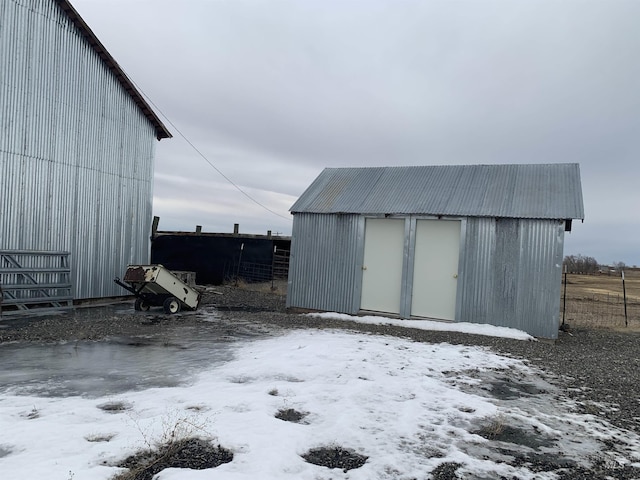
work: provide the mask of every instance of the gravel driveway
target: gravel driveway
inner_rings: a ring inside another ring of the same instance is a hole
[[[552,382],[564,389],[567,395],[580,402],[584,412],[604,417],[614,425],[640,433],[640,333],[602,329],[576,329],[568,333],[562,331],[556,343],[522,341],[459,333],[426,331],[408,328],[321,319],[285,313],[285,296],[239,288],[222,286],[207,288],[203,299],[204,311],[172,316],[165,315],[161,312],[146,314],[135,313],[130,302],[98,308],[79,308],[63,314],[24,317],[5,315],[0,321],[0,342],[23,341],[97,340],[116,335],[146,335],[156,333],[176,324],[199,324],[206,328],[216,328],[253,330],[257,333],[274,329],[307,328],[337,328],[408,338],[421,342],[460,344],[486,346],[499,353],[526,360],[530,365],[541,369],[551,376]],[[211,306],[215,306],[221,317],[221,322],[202,322]]]

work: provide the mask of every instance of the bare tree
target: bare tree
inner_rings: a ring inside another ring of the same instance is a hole
[[[613,263],[613,266],[618,273],[622,272],[626,267],[626,265],[624,262],[620,261]]]
[[[578,254],[580,255],[573,255],[565,256],[563,264],[566,268],[568,273],[589,274],[596,274],[599,270],[599,264],[595,258]]]

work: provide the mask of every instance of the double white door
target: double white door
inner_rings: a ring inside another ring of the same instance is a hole
[[[455,320],[455,312],[460,235],[460,220],[438,220],[422,219],[416,220],[415,237],[413,242],[408,242],[405,225],[405,219],[389,219],[367,218],[365,226],[365,237],[361,305],[361,309],[394,314],[400,314],[402,309],[403,293],[403,279],[406,271],[414,271],[410,282],[404,282],[405,290],[410,290],[411,298],[409,315],[414,316],[450,320]],[[409,249],[410,243],[414,245],[413,249]],[[413,268],[409,270],[409,263]]]

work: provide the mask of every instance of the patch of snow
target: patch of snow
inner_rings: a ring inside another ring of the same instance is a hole
[[[432,331],[442,331],[463,333],[523,340],[536,341],[534,337],[520,330],[507,327],[503,327],[484,324],[480,324],[465,322],[458,322],[452,323],[444,321],[422,320],[407,320],[391,318],[380,316],[357,316],[332,312],[320,312],[314,313],[303,314],[311,317],[326,318],[330,319],[351,321],[360,323],[380,325],[388,325]]]
[[[523,362],[491,353],[487,348],[419,343],[403,339],[338,331],[295,331],[285,335],[238,344],[233,361],[211,367],[184,386],[128,392],[117,396],[92,399],[82,397],[46,398],[7,393],[0,395],[0,431],[4,432],[0,468],[4,478],[76,478],[86,480],[107,480],[120,470],[113,463],[169,437],[177,427],[178,435],[210,437],[234,453],[233,461],[210,470],[166,469],[158,475],[162,480],[237,479],[347,479],[351,480],[428,478],[433,469],[445,461],[461,463],[460,474],[466,478],[555,479],[554,473],[533,472],[522,466],[510,466],[490,441],[472,432],[493,418],[521,428],[531,427],[558,440],[552,450],[562,447],[574,462],[582,462],[599,449],[598,438],[615,438],[628,443],[629,451],[640,451],[638,437],[586,416],[570,412],[571,405],[547,393],[511,401],[500,401],[484,386],[501,375],[539,383],[550,391],[554,390]],[[345,472],[309,464],[300,456],[310,449],[330,445],[349,448],[369,457],[363,467]],[[307,412],[306,425],[278,420],[274,414],[285,407]],[[122,412],[106,411],[98,407],[108,404],[126,406]]]

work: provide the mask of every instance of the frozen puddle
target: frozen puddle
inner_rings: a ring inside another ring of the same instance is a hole
[[[196,437],[213,441],[233,453],[233,461],[211,469],[166,468],[156,477],[163,480],[220,479],[398,479],[420,478],[511,479],[562,479],[567,470],[586,478],[639,478],[640,442],[637,435],[616,428],[593,416],[584,414],[537,372],[519,361],[476,347],[416,343],[402,339],[335,331],[298,331],[275,337],[228,344],[227,358],[210,362],[213,350],[200,350],[205,367],[186,384],[125,391],[97,398],[16,395],[11,389],[0,394],[0,469],[7,478],[59,478],[108,479],[125,470],[117,465],[141,449],[175,438]],[[195,357],[183,363],[200,365]]]
[[[102,341],[85,341],[41,344],[25,343],[0,345],[0,392],[9,391],[16,394],[43,396],[76,396],[99,397],[155,387],[174,387],[190,379],[198,372],[230,360],[232,356],[232,343],[238,340],[210,330],[204,335],[197,327],[177,328],[155,336],[117,337]]]

